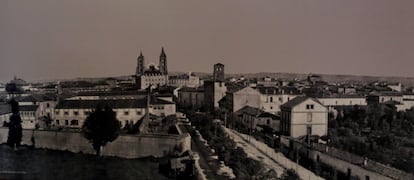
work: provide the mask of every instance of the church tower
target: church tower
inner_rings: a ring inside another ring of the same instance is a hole
[[[213,80],[215,81],[219,81],[223,82],[225,79],[224,69],[224,65],[220,63],[218,63],[214,65]]]
[[[166,55],[164,51],[164,49],[162,46],[162,50],[160,55],[159,64],[159,68],[160,72],[166,75],[167,73],[168,75],[167,64],[167,59]]]
[[[140,52],[140,54],[138,58],[137,59],[138,63],[137,61],[136,75],[142,75],[144,72],[144,55],[143,57],[142,52]]]

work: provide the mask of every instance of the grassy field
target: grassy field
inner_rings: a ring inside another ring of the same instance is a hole
[[[93,155],[78,154],[67,152],[39,149],[31,149],[26,147],[22,147],[16,151],[3,144],[4,145],[0,145],[0,179],[137,179],[141,180],[152,179],[169,179],[158,172],[158,163],[150,159],[135,159],[131,160],[112,157],[97,157]]]

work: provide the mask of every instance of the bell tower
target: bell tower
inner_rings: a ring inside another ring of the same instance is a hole
[[[141,50],[139,57],[138,56],[137,61],[136,73],[137,77],[138,75],[142,75],[144,72],[144,55],[143,57],[142,52]]]
[[[159,61],[159,68],[160,72],[164,74],[168,74],[167,65],[167,59],[163,46],[162,48]]]

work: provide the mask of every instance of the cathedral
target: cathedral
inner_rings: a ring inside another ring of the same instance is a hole
[[[139,89],[145,89],[149,87],[149,86],[153,86],[155,87],[167,85],[168,81],[167,60],[167,58],[165,52],[163,47],[159,58],[159,63],[158,68],[156,65],[152,64],[148,64],[148,68],[145,68],[145,63],[143,53],[142,55],[142,51],[137,59],[137,65],[135,77],[136,79],[136,83]]]

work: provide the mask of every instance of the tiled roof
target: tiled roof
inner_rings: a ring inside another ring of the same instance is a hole
[[[254,89],[258,90],[261,94],[299,94],[299,91],[294,87],[267,87],[259,86]]]
[[[97,107],[98,106],[104,106],[108,105],[112,108],[118,109],[127,108],[145,108],[147,103],[147,99],[143,98],[145,99],[130,99],[108,100],[66,100],[59,103],[56,107],[56,109],[93,109]],[[174,104],[174,103],[160,99],[155,98],[151,98],[150,103],[152,105],[157,105]]]
[[[272,114],[268,112],[266,112],[258,108],[253,107],[249,106],[244,106],[244,107],[235,112],[235,114],[239,115],[244,114],[246,114],[257,117],[269,117],[273,119],[274,120],[280,120],[280,117],[276,115]]]
[[[25,96],[17,97],[14,99],[18,102],[39,102],[50,101],[54,101],[56,99],[56,95],[54,94],[32,94],[28,96]]]
[[[235,112],[235,114],[248,114],[254,116],[256,116],[265,111],[263,111],[258,108],[253,107],[249,106],[244,106],[244,107]]]
[[[0,115],[7,114],[11,113],[11,109],[10,105],[5,103],[1,103],[0,106]]]
[[[273,119],[274,120],[280,120],[280,116],[278,116],[268,112],[264,112],[262,113],[257,117],[268,117]]]
[[[318,103],[322,105],[317,99],[312,98],[304,96],[299,96],[281,105],[281,107],[286,108],[292,108],[307,100],[307,99],[311,99]]]
[[[19,110],[20,112],[23,111],[37,111],[38,107],[38,105],[26,105],[28,106],[24,105],[26,106],[19,106]]]
[[[146,95],[147,93],[148,92],[138,91],[110,91],[106,92],[80,92],[76,94],[79,96],[108,96],[125,95]]]
[[[204,92],[204,88],[194,88],[188,87],[184,87],[180,89],[177,91],[186,92]]]

